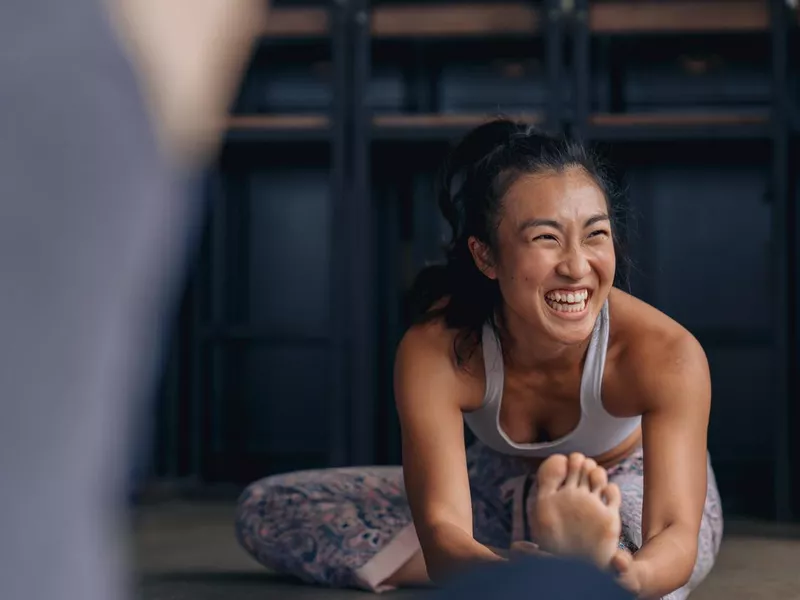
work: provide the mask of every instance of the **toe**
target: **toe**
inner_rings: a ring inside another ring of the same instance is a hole
[[[580,480],[582,468],[586,458],[583,454],[577,453],[573,453],[569,455],[568,464],[568,472],[565,485],[577,486]]]
[[[545,460],[538,469],[537,476],[538,489],[540,493],[552,493],[559,489],[563,484],[567,476],[568,468],[568,460],[566,456],[562,455],[553,455]]]
[[[591,492],[600,492],[605,488],[608,482],[607,472],[604,468],[597,466],[589,474],[589,484]]]
[[[609,483],[604,489],[602,493],[607,505],[611,508],[619,508],[621,504],[621,493],[619,487],[613,483]]]
[[[589,479],[591,472],[597,468],[597,464],[596,461],[590,458],[586,458],[583,464],[579,481],[579,486],[589,489],[590,487],[590,479]]]

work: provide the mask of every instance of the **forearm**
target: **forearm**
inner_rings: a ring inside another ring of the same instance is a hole
[[[685,527],[678,525],[671,525],[644,543],[642,548],[634,556],[634,567],[640,572],[641,590],[638,597],[645,599],[660,598],[678,589],[687,583],[693,571],[697,554],[697,534],[693,534]]]
[[[500,561],[505,559],[499,553],[478,542],[467,532],[455,525],[447,523],[443,523],[432,527],[426,534],[420,536],[423,543],[423,549],[429,576],[434,583],[438,583],[468,568],[476,563]]]

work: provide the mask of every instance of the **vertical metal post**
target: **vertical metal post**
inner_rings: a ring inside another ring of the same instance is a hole
[[[574,106],[573,135],[584,140],[588,134],[588,128],[591,106],[590,98],[591,72],[590,48],[591,40],[591,32],[589,26],[589,0],[578,0],[574,17],[572,21],[573,58]]]
[[[178,477],[179,467],[178,455],[179,449],[178,437],[179,421],[179,400],[181,391],[180,376],[182,358],[180,339],[183,332],[182,322],[175,329],[171,346],[171,363],[164,419],[165,445],[163,450],[164,454],[163,475],[166,479],[174,479]]]
[[[369,79],[371,42],[368,0],[353,0],[353,40],[351,105],[352,133],[352,180],[350,220],[352,231],[350,238],[351,282],[353,292],[351,310],[352,318],[351,407],[350,421],[351,461],[355,464],[368,464],[374,462],[374,438],[376,407],[376,336],[375,309],[374,224],[375,218],[370,190],[370,179],[371,114],[366,102]]]
[[[347,232],[348,222],[345,204],[348,196],[347,185],[348,146],[347,142],[349,89],[349,47],[348,40],[350,7],[347,0],[335,0],[330,4],[329,23],[333,69],[333,100],[330,112],[331,189],[330,196],[330,312],[329,317],[330,353],[330,400],[328,408],[329,430],[329,466],[344,466],[347,462],[347,416],[348,412],[347,391],[347,346],[348,324],[346,317],[348,309],[348,282]]]
[[[562,0],[547,0],[543,4],[544,16],[541,20],[542,24],[542,34],[544,38],[545,60],[549,91],[547,113],[544,120],[546,128],[553,132],[557,132],[562,128],[564,95],[563,76],[563,24]]]
[[[789,397],[796,388],[793,364],[796,329],[794,313],[796,299],[793,268],[793,221],[794,211],[790,210],[788,200],[788,154],[789,150],[787,101],[788,97],[787,72],[788,48],[788,32],[786,26],[786,8],[784,0],[770,0],[772,88],[771,130],[773,150],[771,181],[774,197],[772,225],[775,272],[771,285],[777,288],[777,293],[772,296],[778,304],[774,309],[775,377],[775,407],[776,413],[775,428],[775,516],[778,521],[787,521],[791,519],[791,475],[789,433]]]
[[[203,422],[205,399],[205,372],[207,348],[202,335],[207,297],[208,259],[208,241],[205,234],[208,221],[208,213],[206,212],[199,241],[200,246],[190,283],[190,306],[189,345],[191,354],[188,423],[188,476],[198,484],[202,478],[202,462],[204,446],[203,429]],[[211,190],[207,179],[201,191],[204,196],[203,200],[207,205]]]
[[[229,253],[226,241],[228,237],[225,233],[228,229],[228,200],[226,192],[227,187],[220,165],[214,174],[214,192],[211,202],[211,219],[209,235],[209,267],[211,284],[207,292],[209,301],[208,314],[208,321],[215,326],[224,323],[226,312],[225,300],[228,287],[228,266],[225,261]],[[207,340],[208,354],[208,381],[211,410],[211,422],[212,426],[211,445],[212,453],[218,454],[227,452],[229,448],[228,442],[230,435],[223,435],[226,418],[223,408],[223,399],[225,395],[225,382],[228,375],[220,366],[216,347],[210,344],[218,341]]]

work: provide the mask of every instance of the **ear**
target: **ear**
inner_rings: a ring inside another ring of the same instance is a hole
[[[477,267],[480,271],[490,279],[496,279],[497,276],[490,248],[484,243],[472,236],[468,240],[468,245],[470,252]]]

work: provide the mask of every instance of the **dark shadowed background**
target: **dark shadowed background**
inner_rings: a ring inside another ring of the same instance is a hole
[[[450,143],[485,117],[501,113],[588,140],[611,158],[626,195],[619,200],[632,259],[630,290],[686,326],[703,344],[711,364],[714,394],[709,443],[727,515],[787,522],[800,514],[798,412],[797,184],[800,80],[797,12],[784,0],[583,0],[497,3],[431,2],[416,4],[343,0],[335,2],[275,2],[268,29],[256,49],[231,117],[227,143],[205,184],[209,207],[202,239],[170,337],[163,380],[153,404],[155,416],[133,484],[138,499],[168,488],[182,495],[234,497],[246,483],[271,473],[346,464],[399,463],[399,435],[390,382],[394,348],[405,327],[403,296],[417,268],[438,257],[447,232],[434,204],[433,176]]]

